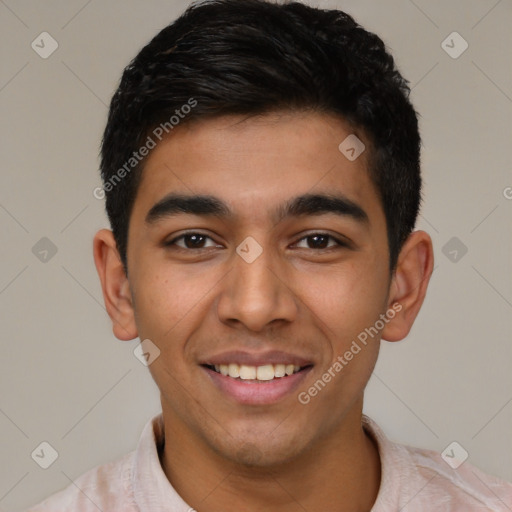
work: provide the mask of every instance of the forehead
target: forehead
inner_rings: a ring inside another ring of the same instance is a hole
[[[351,143],[364,140],[364,135],[356,132],[340,119],[317,113],[275,113],[256,117],[230,116],[190,123],[178,128],[160,142],[147,157],[134,206],[133,215],[146,215],[153,206],[170,192],[191,195],[206,195],[218,197],[228,204],[233,216],[239,218],[246,216],[254,221],[275,215],[276,207],[291,197],[307,194],[326,193],[338,193],[363,207],[371,217],[383,215],[378,195],[367,171],[368,151],[364,150],[356,160],[347,158],[345,139]],[[354,149],[360,151],[362,146]]]

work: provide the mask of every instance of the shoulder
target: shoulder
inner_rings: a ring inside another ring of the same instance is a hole
[[[141,475],[146,477],[146,484],[142,486],[144,490],[138,490],[139,497],[152,487],[155,473],[161,471],[157,448],[163,441],[163,421],[161,413],[147,422],[140,437],[136,450],[114,461],[93,468],[74,480],[64,489],[31,508],[25,512],[65,512],[69,511],[78,512],[116,512],[121,510],[125,512],[135,512],[139,510],[136,497],[136,487],[139,483]]]
[[[65,511],[82,512],[96,512],[100,509],[104,512],[119,510],[129,512],[137,510],[134,505],[133,494],[131,488],[131,475],[135,453],[134,451],[117,460],[96,467],[88,471],[69,484],[66,488],[54,494],[25,512],[61,512]]]
[[[407,512],[411,511],[418,512],[434,510],[438,512],[455,512],[461,510],[487,512],[509,512],[512,508],[512,484],[483,472],[462,457],[458,460],[457,449],[448,451],[443,456],[435,451],[404,445],[390,441],[374,421],[367,417],[363,417],[363,424],[365,429],[377,443],[381,460],[382,469],[381,488],[372,512],[382,512],[392,507]]]
[[[466,460],[459,465],[460,460],[453,461],[456,456],[452,450],[445,453],[445,459],[440,453],[430,450],[404,446],[403,449],[407,451],[419,481],[423,483],[424,488],[420,493],[423,502],[432,504],[436,502],[443,503],[445,508],[440,510],[457,510],[463,505],[471,508],[467,510],[496,512],[509,511],[512,504],[512,484],[483,472]]]

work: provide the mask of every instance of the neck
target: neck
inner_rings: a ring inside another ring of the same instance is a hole
[[[271,510],[277,512],[336,510],[347,512],[369,512],[377,497],[380,481],[380,460],[376,444],[363,430],[361,424],[362,404],[348,414],[343,424],[292,460],[269,467],[246,467],[228,460],[209,448],[202,440],[193,436],[171,415],[166,415],[164,409],[165,444],[161,462],[164,472],[178,494],[193,508],[202,512],[227,512]]]

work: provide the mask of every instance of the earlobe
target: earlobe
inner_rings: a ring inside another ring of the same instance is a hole
[[[120,340],[127,341],[136,338],[138,334],[136,329],[134,311],[129,282],[119,255],[112,231],[104,229],[95,234],[93,245],[94,260],[101,284],[105,306],[113,324],[113,333]]]
[[[382,339],[389,341],[399,341],[406,337],[410,330],[424,301],[428,285],[433,269],[433,251],[431,237],[423,231],[415,231],[408,238],[404,244],[400,253],[396,269],[391,283],[388,301],[388,309],[392,309],[397,313],[394,317],[385,327],[382,332]],[[400,308],[395,305],[399,304]]]

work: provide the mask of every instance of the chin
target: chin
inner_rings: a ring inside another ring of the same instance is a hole
[[[224,458],[231,460],[234,464],[248,468],[255,469],[267,469],[288,463],[298,456],[305,447],[306,442],[303,435],[298,436],[276,437],[266,433],[256,438],[253,434],[229,439],[225,438],[222,443],[214,448],[216,452]],[[228,446],[224,443],[230,441]]]

